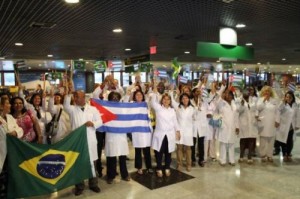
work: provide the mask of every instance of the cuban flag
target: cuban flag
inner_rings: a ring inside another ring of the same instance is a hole
[[[246,75],[250,77],[257,77],[257,73],[253,71],[247,71]]]
[[[120,102],[106,101],[98,99],[91,99],[90,104],[98,109],[101,114],[103,124],[100,128],[96,129],[101,132],[122,133],[136,133],[134,132],[143,133],[151,133],[150,124],[150,120],[148,116],[148,108],[146,102],[136,103],[126,103]]]
[[[294,92],[296,91],[296,87],[293,83],[289,83],[288,86],[288,90]]]
[[[178,76],[179,82],[187,84],[185,83],[188,83],[188,78],[187,78],[183,76],[180,75]]]
[[[243,81],[243,77],[240,75],[231,75],[229,79],[231,83],[232,82],[242,82]]]
[[[159,77],[167,78],[168,76],[167,72],[162,70],[156,70],[154,71],[154,75],[155,75]]]

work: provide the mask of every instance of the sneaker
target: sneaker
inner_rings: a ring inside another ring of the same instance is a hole
[[[162,176],[163,178],[163,175],[162,170],[157,170],[156,172],[157,176],[161,178]]]
[[[244,161],[243,157],[242,159],[241,157],[238,161],[239,163],[243,163]]]
[[[205,163],[203,160],[202,162],[198,162],[198,164],[200,167],[204,167]]]
[[[268,156],[268,161],[271,162],[273,162],[273,158],[269,157]]]
[[[191,171],[191,167],[187,167],[186,169],[189,173]]]
[[[179,171],[182,171],[182,166],[181,165],[177,165],[177,168],[175,168]]]
[[[114,179],[107,179],[107,184],[113,184]]]
[[[267,157],[263,156],[262,158],[261,156],[261,161],[264,162],[268,161],[267,160]]]
[[[83,189],[81,189],[75,188],[75,190],[74,195],[77,196],[82,195],[83,191]]]
[[[226,164],[225,163],[221,163],[220,161],[220,166],[225,167]]]
[[[167,177],[171,175],[171,173],[170,169],[166,169],[165,172],[165,174]]]
[[[283,160],[284,162],[288,162],[288,156],[284,156]]]
[[[288,162],[292,162],[293,161],[291,156],[288,156],[287,159]]]
[[[229,163],[230,166],[235,166],[235,163]]]

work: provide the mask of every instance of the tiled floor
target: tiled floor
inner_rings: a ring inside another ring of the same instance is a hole
[[[257,157],[253,165],[249,165],[245,163],[234,166],[229,166],[221,167],[218,162],[208,162],[204,168],[197,166],[193,168],[191,172],[184,172],[194,178],[152,190],[133,180],[129,182],[122,181],[118,179],[114,184],[108,185],[103,177],[98,181],[102,191],[98,194],[94,193],[87,188],[79,198],[123,199],[126,198],[130,199],[139,198],[145,199],[162,198],[167,198],[178,199],[185,198],[189,199],[198,198],[204,199],[207,198],[211,199],[228,198],[233,199],[237,198],[265,199],[273,198],[292,199],[300,198],[300,156],[299,139],[295,144],[293,152],[293,163],[284,163],[281,157],[277,156],[274,157],[274,163],[261,163]],[[43,198],[74,198],[73,191],[73,186],[50,196],[33,197],[36,199]],[[130,172],[135,172],[133,159],[134,155],[132,152],[128,166]],[[148,175],[149,183],[154,183],[150,180],[158,180]],[[173,165],[175,168],[175,160],[173,159]],[[238,159],[238,153],[236,153],[236,159]],[[175,171],[171,174],[175,175]],[[172,157],[175,158],[175,153]]]

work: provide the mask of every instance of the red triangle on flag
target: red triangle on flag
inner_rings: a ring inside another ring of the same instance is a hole
[[[92,99],[91,98],[90,103],[91,105],[97,108],[98,111],[100,112],[103,123],[107,123],[108,122],[116,119],[117,118],[117,114],[116,116],[115,114],[111,112],[107,109],[98,103],[96,102]]]

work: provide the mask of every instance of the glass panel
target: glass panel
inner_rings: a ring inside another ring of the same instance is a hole
[[[103,82],[102,77],[102,73],[94,73],[95,81],[95,83],[102,83]]]
[[[123,77],[123,86],[127,87],[129,84],[129,73],[122,72],[124,73],[122,73]]]
[[[121,78],[121,73],[119,72],[115,72],[113,73],[114,79],[117,79],[119,83],[119,85],[121,85],[121,81],[120,76]]]
[[[7,86],[14,86],[15,84],[15,74],[13,73],[4,73],[4,85]]]

